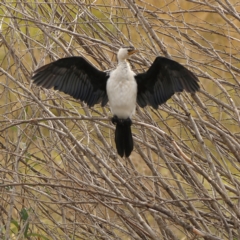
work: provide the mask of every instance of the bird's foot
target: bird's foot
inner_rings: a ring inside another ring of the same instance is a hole
[[[111,120],[114,125],[118,124],[130,126],[132,125],[132,120],[130,118],[124,119],[120,119],[115,115],[114,115]]]
[[[123,120],[125,125],[130,126],[132,125],[132,120],[129,118]]]
[[[116,125],[119,121],[118,117],[115,115],[114,115],[111,120],[114,125]]]

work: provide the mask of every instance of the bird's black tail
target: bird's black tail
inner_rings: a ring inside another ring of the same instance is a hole
[[[120,119],[115,116],[114,116],[112,120],[112,122],[116,125],[115,136],[115,141],[118,154],[122,157],[124,156],[129,157],[133,149],[133,140],[132,136],[131,127],[132,122],[130,118],[126,119]]]

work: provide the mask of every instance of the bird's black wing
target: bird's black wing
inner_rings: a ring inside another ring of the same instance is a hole
[[[84,102],[88,104],[89,107],[101,102],[102,106],[106,105],[108,101],[106,90],[106,84],[108,77],[108,73],[99,70],[92,65],[83,58],[81,57],[66,57],[68,58],[63,58],[56,61],[43,66],[36,70],[32,78],[33,82],[37,85],[49,89],[53,86],[55,90],[58,90],[70,95],[71,96],[76,99],[79,99]]]
[[[158,106],[166,102],[176,92],[182,92],[184,89],[188,92],[196,92],[200,88],[198,83],[198,79],[193,73],[177,62],[167,58],[163,57],[157,57],[153,63],[150,67],[147,72],[141,73],[136,75],[135,78],[137,82],[138,88],[137,98],[137,102],[140,107],[144,107],[148,104],[157,110]]]

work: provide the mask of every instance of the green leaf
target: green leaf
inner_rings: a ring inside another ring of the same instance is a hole
[[[17,221],[13,219],[11,219],[11,222],[18,230],[20,227]]]
[[[26,227],[24,231],[24,237],[28,237],[28,233],[27,235],[29,227],[29,222],[28,224],[27,222]]]
[[[29,216],[26,209],[24,207],[20,212],[20,216],[22,220],[26,221],[27,220]]]

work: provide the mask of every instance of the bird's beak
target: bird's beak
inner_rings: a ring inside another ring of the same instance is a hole
[[[134,49],[130,51],[129,50],[128,55],[131,55],[135,53],[140,52],[136,49]]]

